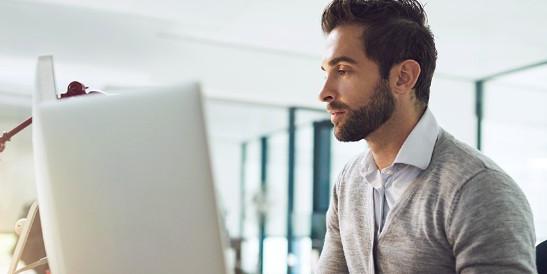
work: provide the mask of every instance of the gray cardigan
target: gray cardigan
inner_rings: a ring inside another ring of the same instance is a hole
[[[474,149],[456,140],[442,129],[435,146],[430,164],[407,189],[386,220],[386,227],[375,242],[371,187],[363,181],[358,165],[366,154],[362,154],[346,165],[333,188],[330,206],[327,215],[326,241],[315,273],[433,273],[536,273],[535,260],[535,237],[532,214],[527,200],[515,182],[490,160]]]

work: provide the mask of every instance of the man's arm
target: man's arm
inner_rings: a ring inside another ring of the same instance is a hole
[[[328,211],[326,217],[326,224],[327,228],[324,245],[316,270],[316,274],[349,273],[344,255],[340,235],[338,213],[338,200],[337,187],[342,177],[340,176],[337,183],[332,187],[331,199]]]
[[[510,177],[498,171],[492,170],[485,170],[480,172],[463,185],[454,198],[448,218],[447,234],[449,241],[452,245],[456,262],[456,272],[468,274],[477,273],[536,273],[535,260],[535,237],[532,214],[528,203],[523,193]]]

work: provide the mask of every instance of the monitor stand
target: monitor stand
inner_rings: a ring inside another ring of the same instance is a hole
[[[43,240],[40,218],[38,203],[33,201],[26,218],[20,219],[16,224],[15,231],[19,236],[13,255],[9,269],[8,274],[15,274],[32,269],[34,269],[37,274],[45,274],[50,273]],[[23,268],[17,269],[18,266],[21,261],[26,264]]]

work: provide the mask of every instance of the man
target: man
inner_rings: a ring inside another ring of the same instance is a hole
[[[535,273],[534,247],[535,239],[531,210],[524,195],[515,182],[490,160],[472,148],[458,141],[438,125],[428,107],[429,91],[437,56],[433,36],[426,24],[426,16],[421,4],[414,0],[334,0],[325,10],[322,17],[322,27],[327,36],[327,51],[322,65],[326,78],[320,97],[330,113],[335,135],[339,141],[367,140],[369,152],[359,155],[345,166],[333,188],[331,202],[327,215],[327,231],[324,247],[316,273]]]

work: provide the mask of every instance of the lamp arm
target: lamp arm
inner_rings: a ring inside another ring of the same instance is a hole
[[[63,99],[76,96],[91,94],[104,94],[100,91],[91,91],[87,92],[88,87],[77,81],[73,81],[68,85],[67,92],[63,93],[58,99]],[[7,132],[4,132],[0,138],[0,153],[4,151],[6,143],[15,135],[27,127],[32,123],[32,117],[29,117],[23,122],[17,126],[13,129]]]

